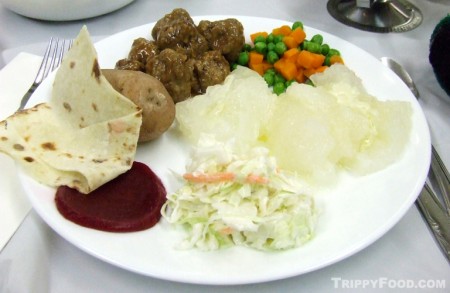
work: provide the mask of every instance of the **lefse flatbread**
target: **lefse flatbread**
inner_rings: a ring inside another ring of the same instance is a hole
[[[102,74],[97,61],[97,55],[86,27],[83,27],[70,50],[67,54],[56,74],[50,101],[16,113],[0,123],[0,150],[15,159],[25,171],[38,181],[49,186],[58,186],[65,185],[77,189],[83,193],[88,193],[131,168],[136,150],[142,116],[140,108],[128,99],[113,89]]]

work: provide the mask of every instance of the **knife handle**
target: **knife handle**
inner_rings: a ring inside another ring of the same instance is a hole
[[[446,257],[450,263],[450,218],[444,211],[440,202],[428,184],[426,183],[420,194],[417,200],[418,205],[423,216],[427,222],[429,227],[434,235],[439,245]]]
[[[432,145],[431,171],[434,173],[436,181],[441,192],[445,205],[445,210],[450,218],[450,175],[438,153]]]

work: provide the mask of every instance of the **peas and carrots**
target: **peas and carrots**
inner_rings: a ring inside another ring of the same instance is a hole
[[[291,26],[285,25],[275,28],[270,33],[266,32],[257,32],[250,35],[253,45],[245,44],[235,63],[232,68],[237,65],[246,66],[259,73],[273,90],[278,95],[284,92],[288,86],[294,82],[309,84],[309,76],[318,72],[322,72],[334,63],[344,63],[339,51],[324,43],[323,36],[319,34],[314,35],[307,41],[302,22],[296,21]]]

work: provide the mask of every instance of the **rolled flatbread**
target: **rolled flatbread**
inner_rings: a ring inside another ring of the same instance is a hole
[[[41,183],[54,187],[65,185],[76,189],[86,194],[130,169],[135,155],[142,118],[141,109],[128,99],[113,89],[101,72],[97,59],[97,54],[90,38],[87,28],[83,27],[63,61],[55,76],[51,97],[48,103],[43,103],[16,113],[0,123],[0,151],[12,157],[28,174]]]

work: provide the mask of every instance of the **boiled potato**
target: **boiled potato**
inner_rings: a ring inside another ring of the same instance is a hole
[[[137,71],[109,69],[105,69],[101,71],[113,88],[131,100],[143,110],[143,118],[139,136],[139,142],[149,141],[155,139],[165,132],[173,123],[175,116],[175,106],[172,98],[160,81],[150,75]]]

